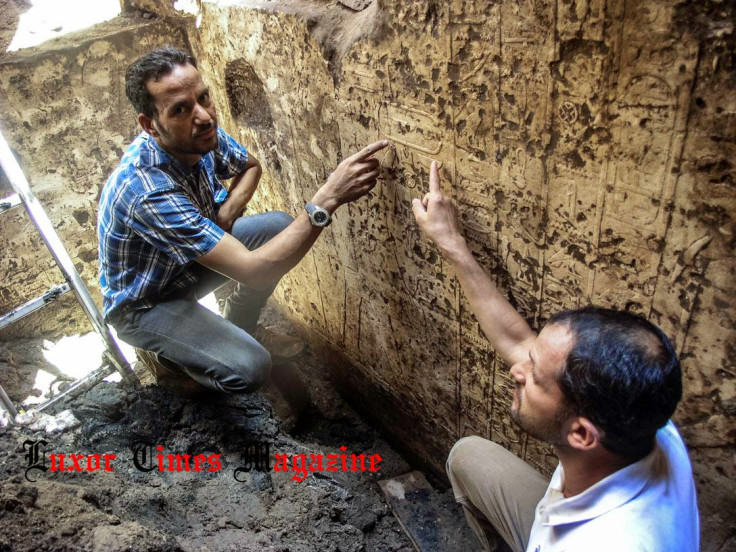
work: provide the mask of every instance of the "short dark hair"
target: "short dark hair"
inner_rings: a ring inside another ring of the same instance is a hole
[[[629,458],[641,458],[653,449],[656,431],[666,424],[672,415],[682,395],[682,380],[680,364],[671,342],[659,328],[641,316],[632,313],[595,307],[587,307],[582,309],[563,311],[552,316],[548,324],[565,324],[573,333],[573,344],[557,380],[569,408],[577,415],[586,417],[605,433],[601,442],[606,449]]]
[[[125,85],[126,95],[138,113],[142,113],[147,116],[152,118],[156,115],[155,100],[146,87],[146,83],[151,80],[156,81],[160,78],[171,73],[175,66],[183,66],[189,64],[196,68],[197,64],[196,59],[185,51],[167,45],[156,49],[134,61],[126,70]]]

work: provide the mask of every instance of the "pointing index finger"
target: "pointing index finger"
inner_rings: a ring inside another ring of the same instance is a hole
[[[440,193],[440,186],[438,165],[436,161],[432,161],[430,169],[429,188],[429,193],[435,192]]]
[[[388,146],[389,143],[388,140],[382,140],[369,145],[364,148],[353,156],[353,159],[357,161],[361,161],[365,160],[375,153]]]

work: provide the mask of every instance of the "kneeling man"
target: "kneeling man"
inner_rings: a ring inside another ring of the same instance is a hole
[[[432,163],[429,193],[413,202],[413,211],[420,227],[452,265],[484,333],[509,366],[516,384],[510,417],[528,434],[553,446],[560,462],[550,481],[503,447],[479,437],[465,437],[454,445],[446,465],[455,496],[485,550],[512,550],[516,552],[597,551],[697,552],[699,548],[699,523],[695,489],[688,455],[680,435],[670,419],[682,394],[680,363],[670,342],[660,329],[643,318],[630,313],[591,307],[554,314],[538,336],[498,290],[474,258],[458,228],[456,213],[450,201],[441,194],[437,164]]]

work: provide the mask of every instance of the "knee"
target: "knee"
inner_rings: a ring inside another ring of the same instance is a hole
[[[236,220],[232,229],[232,235],[250,249],[256,249],[273,238],[291,224],[294,220],[293,216],[281,211],[272,211],[248,216],[244,216]]]
[[[230,368],[230,375],[221,379],[219,383],[223,391],[234,393],[250,393],[256,391],[266,383],[270,377],[272,365],[271,356],[265,348],[259,346],[258,348],[251,348],[248,353]]]
[[[269,213],[269,223],[272,229],[272,235],[275,235],[279,233],[287,227],[294,221],[294,217],[287,213],[282,211],[274,211]]]
[[[258,356],[255,360],[250,374],[249,383],[250,391],[254,391],[260,388],[269,380],[272,368],[272,362],[270,353],[265,348],[261,348]]]
[[[448,476],[452,480],[456,478],[463,479],[468,475],[472,476],[474,471],[472,465],[483,461],[483,454],[482,450],[488,442],[487,440],[477,436],[469,436],[461,439],[455,443],[450,452],[446,464],[446,469]]]
[[[261,236],[259,246],[269,241],[284,230],[286,228],[294,221],[293,217],[287,213],[282,211],[269,211],[260,215],[258,220],[261,226],[259,231]]]

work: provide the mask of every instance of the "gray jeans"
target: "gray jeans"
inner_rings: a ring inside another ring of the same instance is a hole
[[[271,356],[250,334],[255,330],[260,312],[275,287],[265,290],[254,290],[239,283],[225,305],[225,319],[199,304],[198,300],[229,281],[227,277],[198,264],[197,269],[201,271],[198,283],[190,289],[166,298],[150,309],[142,311],[132,311],[120,317],[111,316],[110,322],[121,339],[133,346],[157,353],[163,364],[175,364],[201,385],[216,390],[234,393],[251,392],[267,381],[271,368]],[[278,234],[294,220],[291,216],[282,212],[269,212],[237,219],[232,227],[232,235],[250,250],[256,249]]]
[[[549,481],[525,462],[499,445],[477,436],[462,438],[453,447],[448,458],[446,468],[457,502],[462,505],[466,518],[479,540],[484,550],[524,552],[528,543],[537,505],[545,494]]]

